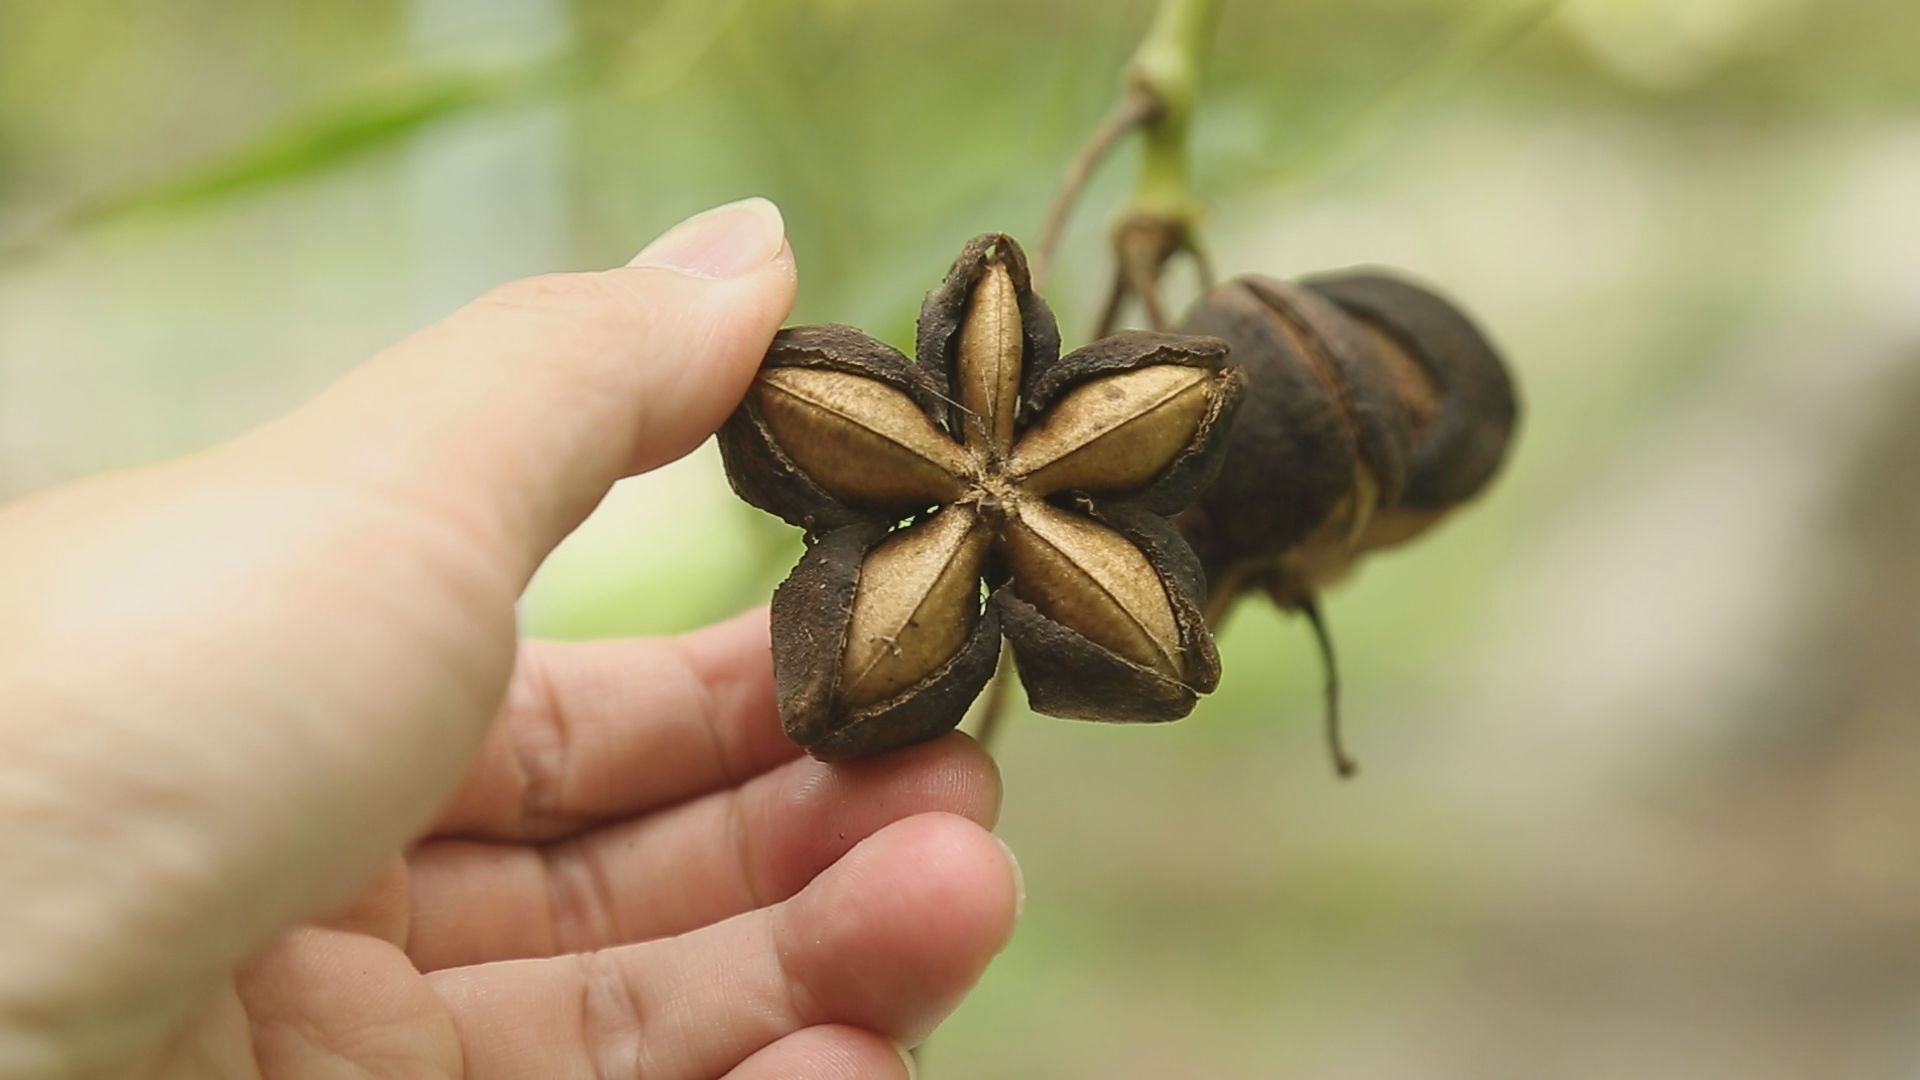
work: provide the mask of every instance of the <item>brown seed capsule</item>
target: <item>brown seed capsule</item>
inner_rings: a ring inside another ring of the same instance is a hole
[[[1293,285],[1253,276],[1211,289],[1181,328],[1226,338],[1251,382],[1218,480],[1178,522],[1205,564],[1209,585],[1208,620],[1217,625],[1239,596],[1254,590],[1308,616],[1317,634],[1327,675],[1328,732],[1341,773],[1354,768],[1338,741],[1337,671],[1316,591],[1347,573],[1358,554],[1415,536],[1485,486],[1503,459],[1517,413],[1511,380],[1488,341],[1457,308],[1419,287],[1378,272],[1349,272]]]
[[[820,758],[857,756],[931,738],[954,726],[993,670],[1001,633],[1010,640],[1032,703],[1039,712],[1097,720],[1156,721],[1182,717],[1218,680],[1218,660],[1199,605],[1203,584],[1197,561],[1163,516],[1184,507],[1212,478],[1243,383],[1219,340],[1168,334],[1118,334],[1061,357],[1053,316],[1031,289],[1023,253],[1008,237],[989,234],[970,243],[921,311],[917,363],[847,327],[799,327],[780,332],[748,397],[719,434],[729,477],[741,497],[809,530],[810,550],[774,598],[772,617],[777,691],[788,733]]]
[[[1391,507],[1377,517],[1359,543],[1364,549],[1402,542],[1425,530],[1452,508],[1474,497],[1491,481],[1503,460],[1519,413],[1515,390],[1507,369],[1484,334],[1458,307],[1431,291],[1382,271],[1359,270],[1309,278],[1306,287],[1333,301],[1371,334],[1411,431],[1412,448],[1406,489]]]
[[[970,416],[965,428],[965,442],[970,448],[991,445],[1002,453],[1012,445],[1019,389],[1023,343],[1015,285],[1004,263],[994,262],[985,268],[976,286],[960,332],[958,374],[961,404]]]
[[[1081,386],[1061,400],[1058,406],[1033,426],[1007,465],[1008,472],[1042,495],[1071,488],[1100,493],[1136,488],[1152,480],[1160,464],[1177,454],[1201,424],[1213,400],[1214,379],[1204,370],[1174,365],[1153,365]]]
[[[1311,291],[1273,279],[1247,276],[1212,289],[1181,326],[1184,331],[1211,334],[1229,341],[1237,364],[1249,373],[1249,392],[1228,442],[1227,459],[1215,484],[1202,495],[1192,517],[1205,517],[1203,555],[1211,581],[1224,579],[1233,564],[1251,560],[1286,562],[1285,572],[1303,592],[1343,571],[1353,544],[1380,504],[1392,505],[1405,481],[1409,429],[1370,339],[1332,304]]]

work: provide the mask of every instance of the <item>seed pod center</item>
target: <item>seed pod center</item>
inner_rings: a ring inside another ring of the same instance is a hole
[[[969,495],[986,527],[996,536],[1003,534],[1008,523],[1018,517],[1021,502],[1025,497],[1021,490],[1006,477],[998,472],[988,472],[977,481]]]

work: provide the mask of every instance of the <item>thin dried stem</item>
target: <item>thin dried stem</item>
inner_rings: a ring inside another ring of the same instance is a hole
[[[1203,295],[1211,291],[1217,282],[1214,265],[1206,248],[1190,232],[1187,238],[1186,249],[1194,262],[1200,290]]]
[[[1310,622],[1320,651],[1325,677],[1325,726],[1329,749],[1337,774],[1343,779],[1352,778],[1358,771],[1358,763],[1346,750],[1341,729],[1339,701],[1339,676],[1330,634],[1316,598],[1312,593],[1305,593],[1297,600],[1298,608]]]
[[[1121,308],[1128,291],[1124,273],[1116,269],[1110,290],[1097,323],[1093,337],[1097,339],[1106,337],[1116,329]]]
[[[1136,297],[1147,318],[1150,328],[1156,331],[1167,331],[1170,326],[1160,294],[1159,283],[1164,260],[1156,260],[1149,258],[1130,258],[1123,255],[1123,272],[1128,291]]]
[[[1150,325],[1155,331],[1166,331],[1170,326],[1161,288],[1166,266],[1178,253],[1191,249],[1188,224],[1183,220],[1151,212],[1137,212],[1121,220],[1115,227],[1113,246],[1116,262],[1118,295],[1109,299],[1109,308],[1100,337],[1111,331],[1127,296],[1136,297]]]
[[[1032,263],[1032,278],[1036,291],[1040,289],[1054,260],[1068,220],[1094,171],[1128,133],[1153,122],[1163,110],[1160,100],[1150,89],[1130,81],[1121,97],[1072,159],[1046,217],[1039,246]]]

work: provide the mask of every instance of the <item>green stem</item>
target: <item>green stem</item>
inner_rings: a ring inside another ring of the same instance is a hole
[[[1207,51],[1218,16],[1218,0],[1163,0],[1152,24],[1129,65],[1128,81],[1147,92],[1158,106],[1156,113],[1143,127],[1144,144],[1141,171],[1132,209],[1190,222],[1199,205],[1192,192],[1187,149],[1191,119],[1205,65]]]
[[[1139,130],[1145,142],[1139,186],[1123,217],[1154,221],[1162,234],[1176,237],[1178,246],[1188,246],[1199,212],[1200,202],[1192,196],[1187,159],[1187,131],[1213,26],[1217,20],[1218,0],[1163,0],[1150,27],[1126,68],[1124,93],[1071,161],[1044,223],[1032,270],[1036,289],[1047,276],[1072,211],[1094,171],[1129,133]],[[1143,259],[1148,275],[1157,280],[1164,256]],[[1128,294],[1123,269],[1117,301]]]

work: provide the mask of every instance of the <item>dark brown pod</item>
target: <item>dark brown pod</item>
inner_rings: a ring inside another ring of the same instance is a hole
[[[1018,243],[1004,233],[989,233],[973,238],[964,248],[940,284],[925,297],[916,329],[916,355],[920,364],[948,388],[951,431],[962,433],[964,426],[960,380],[959,338],[970,302],[990,267],[997,265],[1005,269],[1018,315],[1021,356],[1018,364],[1023,379],[1036,370],[1051,365],[1059,358],[1061,345],[1057,323],[1049,306],[1033,289],[1025,253]]]
[[[1210,577],[1220,577],[1231,562],[1272,558],[1309,546],[1342,548],[1378,505],[1396,500],[1405,479],[1408,429],[1370,339],[1334,305],[1306,289],[1269,278],[1248,276],[1212,288],[1181,326],[1183,332],[1208,334],[1229,341],[1233,363],[1247,373],[1248,391],[1230,436],[1217,480],[1201,497],[1196,512],[1182,518],[1182,526],[1201,553]]]
[[[1339,735],[1338,680],[1331,640],[1316,593],[1345,574],[1360,553],[1416,536],[1486,485],[1503,459],[1517,413],[1512,383],[1488,340],[1456,307],[1429,291],[1380,272],[1346,272],[1291,285],[1261,277],[1245,277],[1208,291],[1181,329],[1225,338],[1251,383],[1216,482],[1177,523],[1206,568],[1208,621],[1217,626],[1240,595],[1263,592],[1283,608],[1304,614],[1317,634],[1326,675],[1327,732],[1337,769],[1344,776],[1355,771]]]
[[[1146,331],[1126,331],[1097,341],[1049,363],[1028,370],[1020,406],[1021,423],[1031,429],[1043,426],[1055,402],[1077,389],[1106,375],[1131,372],[1144,367],[1163,366],[1193,369],[1195,375],[1190,394],[1198,413],[1193,435],[1181,430],[1179,440],[1186,449],[1143,485],[1121,492],[1128,502],[1162,515],[1175,513],[1193,504],[1202,492],[1214,483],[1228,451],[1232,425],[1244,400],[1245,372],[1224,366],[1230,355],[1227,342],[1213,338]],[[1224,372],[1225,389],[1219,389],[1203,373]],[[1076,484],[1072,490],[1088,490]]]
[[[1460,308],[1435,292],[1388,272],[1364,268],[1308,278],[1305,286],[1333,301],[1371,332],[1413,436],[1407,485],[1393,509],[1402,522],[1381,521],[1372,538],[1391,542],[1406,538],[1439,514],[1474,497],[1491,481],[1504,459],[1518,416],[1517,394],[1507,370],[1489,339]]]

